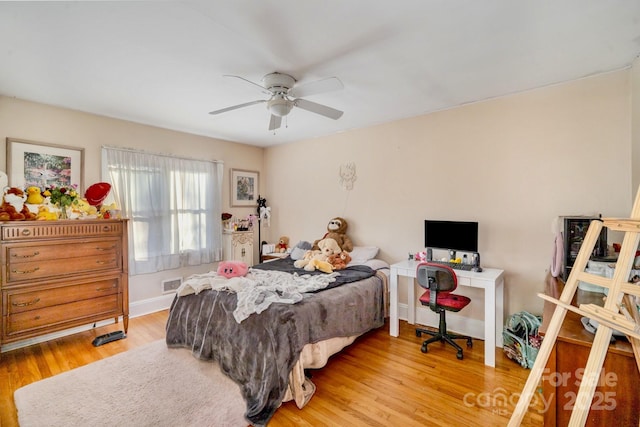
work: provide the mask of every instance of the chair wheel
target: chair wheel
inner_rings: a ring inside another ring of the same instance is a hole
[[[423,353],[427,353],[428,350],[426,345],[422,345],[421,348],[421,352]]]
[[[467,347],[471,348],[473,346],[473,342],[472,339],[468,339],[467,342]]]
[[[417,337],[421,337],[422,336],[422,332],[418,330],[416,330],[415,333]]]
[[[462,352],[458,352],[456,356],[458,358],[456,359],[462,360],[463,358],[463,354]]]

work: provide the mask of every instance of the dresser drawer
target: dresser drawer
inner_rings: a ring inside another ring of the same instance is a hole
[[[2,232],[1,237],[4,242],[14,241],[37,240],[49,240],[81,237],[106,237],[113,236],[117,237],[122,235],[124,231],[124,222],[119,220],[107,220],[89,221],[72,220],[68,221],[35,221],[17,222],[10,224],[5,224],[2,228]]]
[[[77,321],[81,319],[99,316],[105,317],[111,315],[116,316],[121,313],[118,293],[90,300],[76,301],[70,302],[66,304],[53,306],[14,314],[4,317],[6,320],[4,330],[5,338],[9,338],[13,335],[18,334],[22,334],[43,328],[51,328],[69,322]]]
[[[48,243],[9,244],[5,245],[6,257],[7,263],[10,265],[16,262],[35,261],[84,257],[89,256],[97,256],[111,254],[115,254],[120,252],[120,245],[118,239],[115,238],[111,239],[82,239],[72,243],[68,242]]]
[[[103,280],[87,283],[43,289],[30,290],[26,289],[5,291],[5,298],[7,302],[7,306],[2,315],[9,315],[68,303],[70,301],[80,301],[110,295],[116,294],[120,291],[119,278],[112,278]]]
[[[65,261],[55,260],[42,261],[38,262],[34,261],[30,262],[14,263],[8,266],[7,271],[7,284],[28,280],[43,278],[56,278],[71,273],[76,274],[101,271],[119,268],[119,259],[113,254],[105,254],[105,255],[85,257]]]

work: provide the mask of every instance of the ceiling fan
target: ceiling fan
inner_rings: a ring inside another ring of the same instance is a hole
[[[265,102],[271,114],[269,126],[269,130],[276,130],[281,126],[282,118],[290,113],[292,109],[296,107],[336,120],[343,115],[342,111],[301,98],[311,95],[343,89],[343,84],[338,78],[332,77],[297,86],[294,78],[287,74],[275,72],[265,75],[262,79],[264,86],[239,76],[231,75],[224,76],[240,79],[260,88],[263,93],[271,98],[252,101],[212,111],[208,114],[214,115]]]

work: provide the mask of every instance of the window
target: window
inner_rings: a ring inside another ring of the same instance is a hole
[[[192,265],[211,263],[222,259],[221,193],[222,189],[223,165],[218,162],[197,160],[111,147],[102,147],[102,170],[104,179],[111,183],[113,193],[124,217],[129,219],[129,271],[131,275],[150,273]]]

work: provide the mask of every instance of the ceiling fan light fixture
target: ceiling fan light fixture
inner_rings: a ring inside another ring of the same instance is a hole
[[[282,95],[278,95],[268,102],[267,106],[270,112],[274,115],[281,117],[283,117],[289,114],[294,105],[293,101],[288,100],[287,98]]]

